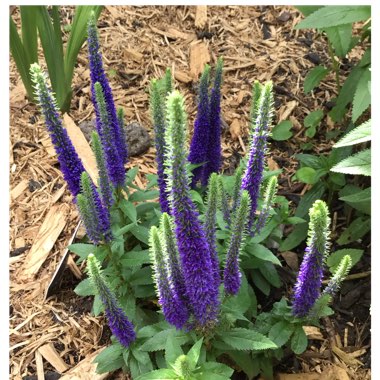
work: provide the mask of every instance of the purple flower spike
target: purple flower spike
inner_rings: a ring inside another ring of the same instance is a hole
[[[206,65],[200,80],[198,100],[198,107],[197,114],[194,126],[194,131],[190,147],[190,152],[187,160],[192,164],[203,164],[207,161],[207,154],[209,142],[210,126],[210,109],[208,93],[209,79],[210,67]],[[202,178],[203,165],[201,165],[193,170],[192,187],[195,187],[196,183]]]
[[[220,169],[222,160],[221,149],[221,93],[222,76],[223,62],[222,58],[219,58],[216,65],[214,84],[211,92],[209,110],[210,108],[209,119],[210,126],[206,162],[203,168],[201,181],[203,186],[206,186],[209,178],[212,173],[218,173]]]
[[[90,254],[87,260],[87,266],[90,277],[96,289],[105,308],[105,314],[107,318],[110,329],[113,334],[124,347],[128,347],[136,338],[133,324],[128,319],[126,315],[119,305],[115,296],[110,289],[101,273],[99,264],[94,255]]]
[[[97,130],[100,137],[102,138],[101,122],[99,124],[100,116],[100,111],[99,106],[97,103],[95,91],[95,83],[99,82],[101,85],[105,100],[107,110],[109,117],[110,128],[112,132],[112,139],[118,152],[119,159],[124,163],[126,163],[128,158],[127,148],[125,136],[118,121],[115,105],[113,100],[112,91],[104,71],[101,52],[100,49],[96,24],[96,19],[94,15],[90,17],[88,24],[88,45],[90,69],[91,87],[92,97],[96,114],[97,124]]]
[[[80,181],[81,173],[85,171],[82,163],[67,133],[62,124],[58,111],[55,98],[47,84],[46,77],[42,71],[38,64],[32,64],[30,69],[32,78],[35,84],[36,93],[39,103],[41,111],[44,116],[46,125],[56,152],[58,160],[60,164],[60,168],[71,192],[75,197],[80,191]]]
[[[181,265],[184,277],[187,296],[190,302],[193,313],[198,325],[202,327],[211,327],[216,323],[220,305],[218,288],[214,286],[214,282],[209,280],[213,278],[215,270],[212,264],[210,249],[195,206],[191,199],[187,166],[185,143],[186,117],[183,97],[177,92],[173,92],[168,97],[167,103],[168,121],[168,127],[165,135],[167,143],[166,165],[168,177],[168,186],[170,190],[170,198],[175,227],[175,233]]]
[[[309,228],[309,237],[305,255],[300,268],[296,284],[294,290],[294,296],[292,308],[293,314],[298,317],[306,317],[319,297],[323,276],[323,269],[324,259],[327,253],[328,248],[329,228],[330,219],[328,213],[328,209],[325,202],[317,200],[313,205],[309,212],[310,217]]]

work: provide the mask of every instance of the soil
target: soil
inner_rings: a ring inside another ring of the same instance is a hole
[[[117,106],[123,106],[128,124],[136,122],[147,129],[152,137],[152,128],[149,110],[148,87],[150,79],[161,76],[167,66],[176,72],[176,86],[185,96],[191,136],[195,112],[197,82],[191,57],[191,43],[204,44],[209,55],[208,60],[213,67],[218,56],[223,56],[225,63],[222,106],[224,123],[222,142],[224,160],[223,171],[230,174],[247,153],[250,94],[253,81],[273,80],[275,93],[275,124],[282,120],[292,120],[293,138],[283,142],[271,141],[269,167],[273,169],[282,168],[279,193],[287,197],[293,210],[309,187],[291,179],[299,164],[293,155],[302,152],[301,145],[312,142],[309,153],[328,154],[334,141],[326,137],[327,132],[347,126],[347,119],[341,124],[334,124],[325,116],[313,140],[305,138],[303,120],[308,113],[317,109],[330,110],[337,90],[332,73],[310,94],[304,95],[303,82],[307,73],[318,64],[330,66],[326,41],[314,31],[292,29],[302,19],[296,8],[281,6],[242,6],[207,7],[207,20],[203,26],[196,26],[196,6],[156,6],[152,7],[108,6],[102,12],[98,24],[103,57]],[[36,106],[28,100],[14,62],[10,56],[10,185],[11,189],[10,222],[10,378],[16,380],[37,378],[38,348],[50,342],[67,365],[73,367],[93,352],[109,343],[110,332],[102,317],[91,316],[91,297],[77,297],[73,290],[79,280],[68,266],[55,293],[45,300],[45,292],[79,221],[78,213],[65,184],[40,114]],[[371,347],[369,306],[371,301],[370,280],[368,276],[345,282],[333,303],[334,315],[324,320],[320,330],[322,338],[309,341],[308,350],[300,356],[289,355],[275,368],[275,372],[300,373],[312,371],[319,373],[332,363],[344,369],[351,379],[370,379]],[[25,259],[37,238],[39,230],[50,208],[57,205],[65,207],[66,223],[38,272],[31,278],[24,275]],[[80,50],[72,84],[73,94],[70,115],[76,124],[90,123],[95,114],[90,100],[90,82],[86,46]],[[282,290],[274,289],[268,298],[258,295],[261,307],[268,307],[285,292],[290,297],[296,272],[285,263],[280,272],[283,283]],[[155,149],[151,146],[143,155],[129,158],[128,168],[138,165],[141,171],[136,179],[138,186],[144,183],[146,174],[155,173]],[[351,273],[359,275],[370,271],[370,237],[366,237],[356,245],[366,252]],[[362,53],[355,48],[341,64],[341,77],[345,78]],[[332,343],[361,362],[348,362],[331,351]],[[57,379],[56,370],[48,360],[42,360],[46,378]],[[61,18],[64,25],[72,21],[73,7],[61,7]],[[11,11],[16,23],[20,25],[19,9],[14,6]],[[330,207],[342,218],[342,207],[336,202]],[[304,250],[304,245],[294,250],[300,263]],[[77,269],[84,276],[83,264],[78,264]],[[347,225],[341,222],[336,235]],[[125,378],[119,373],[108,378]],[[241,373],[233,378],[244,379]],[[40,61],[43,67],[43,57],[40,53]]]

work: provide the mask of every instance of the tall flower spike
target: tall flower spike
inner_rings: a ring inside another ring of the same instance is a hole
[[[218,176],[216,173],[212,173],[210,177],[209,182],[207,197],[207,207],[205,217],[205,222],[204,224],[206,236],[210,248],[212,267],[214,270],[214,277],[215,287],[218,288],[220,284],[219,261],[217,253],[216,244],[216,214],[218,206]]]
[[[250,146],[249,157],[246,170],[242,181],[241,190],[248,190],[251,200],[251,205],[250,216],[248,224],[248,231],[251,231],[254,220],[257,207],[264,166],[264,161],[267,143],[267,139],[272,119],[273,111],[273,103],[272,82],[267,82],[260,91],[258,85],[254,85],[253,101],[254,103],[259,96],[255,94],[259,91],[260,95],[257,106],[253,105],[252,108],[252,114],[255,118],[252,122],[252,132]]]
[[[125,142],[124,146],[125,144],[126,158],[124,159],[124,163],[126,163],[128,158],[128,153],[127,149],[125,123],[124,121],[125,119],[124,109],[121,107],[120,106],[117,110],[117,119],[119,127],[120,133],[120,139],[121,137],[122,141],[126,141]]]
[[[191,164],[203,164],[193,170],[192,187],[195,187],[196,183],[201,179],[204,164],[207,159],[207,154],[209,142],[210,130],[210,119],[209,117],[210,109],[208,93],[210,67],[206,64],[204,70],[201,76],[199,87],[197,115],[194,125],[194,131],[190,146],[190,150],[188,160]]]
[[[94,255],[91,253],[87,259],[87,269],[91,279],[96,289],[105,308],[105,312],[111,332],[124,347],[128,347],[136,338],[133,324],[128,319],[126,315],[119,305],[116,298],[103,277],[100,270],[100,266]]]
[[[173,230],[174,227],[171,218],[167,213],[163,213],[161,217],[160,223],[161,233],[163,244],[162,244],[167,256],[168,277],[171,284],[172,290],[175,295],[179,298],[187,302],[186,292],[183,274],[179,263],[179,259],[176,239]]]
[[[157,164],[157,181],[159,189],[159,198],[161,207],[161,211],[170,214],[169,193],[166,184],[166,174],[164,173],[165,147],[165,135],[166,125],[164,105],[164,98],[160,90],[160,82],[156,80],[152,80],[150,87],[150,104],[151,112],[155,135],[156,158]],[[164,83],[168,83],[166,79]]]
[[[237,169],[235,173],[235,179],[233,191],[232,200],[232,213],[234,213],[239,203],[241,190],[242,180],[243,175],[244,171],[244,168],[240,165]]]
[[[214,82],[210,97],[209,114],[209,121],[210,125],[209,136],[207,147],[206,163],[204,164],[202,172],[202,177],[201,181],[203,186],[206,186],[211,173],[218,173],[220,169],[222,160],[221,147],[221,87],[222,81],[223,59],[219,58],[216,65]]]
[[[105,100],[106,108],[109,115],[109,126],[111,133],[112,140],[119,155],[119,160],[126,164],[128,158],[127,147],[124,132],[118,122],[116,110],[112,95],[112,91],[107,78],[103,67],[102,56],[100,49],[95,15],[93,13],[89,19],[87,31],[88,33],[88,47],[90,68],[91,86],[92,95],[97,121],[97,129],[100,137],[102,138],[102,132],[100,120],[100,112],[98,103],[96,97],[95,88],[95,84],[99,82],[103,91]]]
[[[269,179],[264,195],[264,200],[262,208],[259,216],[254,227],[254,235],[259,234],[261,230],[265,225],[267,221],[273,202],[276,194],[278,181],[277,182],[277,177],[273,176]]]
[[[150,252],[153,265],[157,294],[159,302],[166,320],[180,330],[185,324],[189,318],[189,314],[186,306],[178,296],[172,291],[169,280],[169,275],[166,262],[168,260],[164,256],[164,251],[160,241],[159,230],[154,225],[150,231]]]
[[[196,320],[199,326],[204,327],[214,325],[219,311],[219,305],[218,290],[210,280],[213,276],[215,270],[212,266],[211,256],[209,246],[200,222],[196,208],[191,199],[187,166],[185,143],[186,115],[184,108],[184,98],[176,91],[170,94],[167,101],[168,127],[165,135],[167,143],[166,163],[170,193],[171,207],[175,225],[175,232],[185,283],[187,295]]]
[[[87,172],[83,172],[81,176],[81,194],[78,194],[79,203],[78,204],[79,210],[84,222],[86,230],[91,240],[97,245],[103,238],[107,241],[111,241],[112,237],[110,230],[110,225],[109,212],[102,204],[98,193]]]
[[[31,65],[30,70],[32,79],[35,84],[35,94],[38,99],[41,111],[45,119],[45,124],[47,128],[54,146],[63,176],[68,185],[70,191],[75,197],[80,191],[80,179],[81,173],[85,171],[82,163],[68,135],[66,130],[63,126],[58,111],[55,98],[47,84],[46,76],[43,72],[38,64],[35,63]]]
[[[222,177],[221,175],[218,175],[218,198],[220,199],[221,207],[223,213],[224,219],[228,226],[230,223],[230,213],[229,198],[224,188]]]
[[[324,201],[316,200],[309,212],[310,219],[309,226],[309,236],[305,255],[301,264],[296,284],[294,290],[294,296],[292,308],[293,314],[298,317],[303,317],[307,315],[320,295],[320,291],[323,275],[323,269],[324,259],[327,254],[328,249],[329,229],[330,220],[327,206]]]
[[[340,262],[338,267],[335,272],[332,278],[331,278],[323,292],[323,294],[328,294],[333,297],[336,294],[345,278],[350,270],[352,266],[352,260],[350,256],[349,255],[345,255]]]
[[[224,285],[226,294],[236,295],[237,294],[241,285],[241,275],[239,267],[239,255],[244,243],[245,233],[245,227],[247,223],[247,219],[249,214],[250,200],[248,191],[243,191],[241,197],[239,206],[233,219],[233,223],[229,247],[227,253],[226,263],[224,273]]]
[[[103,205],[109,210],[111,206],[112,206],[114,202],[113,195],[112,196],[113,190],[107,172],[105,159],[103,149],[100,142],[98,133],[94,131],[92,134],[92,146],[96,160],[98,170],[98,174],[99,180],[98,179],[99,188]]]
[[[100,137],[104,152],[108,175],[114,187],[123,186],[125,181],[125,170],[123,162],[119,153],[115,146],[114,136],[111,125],[103,91],[100,83],[96,82],[94,87],[96,100],[99,112],[99,122],[101,125],[101,132]]]

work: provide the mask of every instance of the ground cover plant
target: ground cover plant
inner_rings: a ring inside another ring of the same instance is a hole
[[[276,199],[277,180],[274,172],[264,173],[265,157],[273,114],[272,83],[254,83],[252,95],[250,145],[248,160],[243,161],[235,176],[220,176],[220,95],[223,61],[218,59],[212,90],[209,94],[210,68],[206,66],[200,81],[198,100],[198,110],[189,156],[186,147],[187,118],[183,96],[177,91],[173,91],[170,69],[163,79],[151,82],[151,106],[156,135],[158,174],[152,178],[146,191],[132,185],[133,169],[126,174],[124,167],[127,158],[122,111],[116,111],[110,86],[104,72],[94,17],[88,24],[88,42],[92,97],[95,106],[97,133],[93,133],[93,147],[98,167],[98,189],[84,168],[60,120],[55,100],[48,86],[45,75],[36,63],[30,67],[40,105],[66,181],[73,195],[87,232],[88,243],[74,244],[69,248],[87,262],[89,278],[77,286],[77,294],[96,296],[93,307],[95,315],[104,310],[113,335],[112,344],[96,358],[99,373],[122,368],[138,379],[161,379],[165,378],[198,379],[208,378],[227,379],[231,377],[236,366],[251,378],[262,372],[268,378],[273,377],[272,358],[280,359],[287,343],[297,355],[307,348],[307,339],[302,325],[319,323],[319,319],[332,313],[328,306],[352,265],[352,258],[345,254],[338,263],[327,286],[321,290],[324,263],[329,254],[329,212],[325,202],[317,200],[310,209],[309,235],[306,251],[290,303],[284,297],[267,312],[258,312],[253,302],[255,295],[252,284],[264,291],[267,285],[279,286],[275,265],[280,265],[279,261],[263,243],[279,225],[271,206]],[[162,213],[154,202],[143,203],[159,196]],[[153,301],[156,292],[161,312]],[[160,191],[149,189],[157,183]],[[136,190],[130,195],[129,187]],[[231,183],[229,191],[224,186]],[[271,226],[267,219],[275,221]],[[252,283],[246,278],[252,276]]]

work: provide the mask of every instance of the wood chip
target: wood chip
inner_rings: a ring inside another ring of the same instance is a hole
[[[36,275],[41,266],[48,256],[56,241],[66,224],[66,218],[68,214],[69,208],[66,204],[62,204],[58,205],[54,205],[47,214],[43,223],[40,228],[33,244],[24,262],[23,275],[29,278]]]
[[[55,149],[54,146],[51,141],[50,137],[46,137],[40,141],[44,147],[50,157],[55,157],[56,155]]]
[[[193,81],[193,78],[191,77],[186,73],[181,71],[175,71],[174,74],[175,79],[183,83],[189,83]]]
[[[205,64],[209,63],[211,58],[209,53],[208,48],[204,42],[198,42],[190,44],[190,72],[193,79],[197,79],[199,75],[204,69]]]
[[[269,157],[268,156],[267,161],[268,167],[271,171],[278,170],[280,169],[279,165],[277,163],[273,158]]]
[[[93,362],[94,358],[103,350],[103,348],[96,351],[90,355],[87,355],[85,359],[80,362],[73,368],[68,371],[65,375],[60,378],[60,380],[102,380],[108,378],[109,372],[101,374],[96,373],[97,364]]]
[[[24,179],[20,182],[11,190],[10,194],[11,200],[15,200],[22,194],[23,194],[28,187],[29,180]]]
[[[143,60],[144,56],[139,52],[133,49],[126,48],[128,49],[124,49],[124,56],[125,60],[127,60],[131,59],[137,62],[141,62]]]
[[[333,345],[332,350],[346,365],[353,366],[363,365],[363,363],[355,358],[352,354],[348,353],[345,352],[338,347]]]
[[[80,128],[76,126],[74,122],[68,114],[64,114],[63,119],[64,125],[73,144],[78,154],[81,159],[86,170],[90,176],[94,183],[97,183],[98,174],[96,162],[94,154],[90,146]]]
[[[198,5],[197,7],[196,5],[195,23],[195,27],[198,28],[202,29],[205,27],[207,20],[207,5]]]
[[[237,140],[239,137],[241,133],[241,129],[240,122],[239,120],[235,118],[232,122],[229,128],[229,129],[231,136],[232,140]]]
[[[287,264],[292,270],[297,271],[298,271],[299,268],[298,257],[296,253],[291,251],[283,251],[285,252],[280,252],[281,255],[284,259]]]
[[[81,280],[82,278],[82,273],[76,264],[71,255],[69,255],[67,261],[67,266],[72,272],[77,279]]]
[[[43,359],[41,353],[37,350],[35,353],[36,366],[37,372],[37,380],[45,380],[43,364]]]
[[[299,103],[295,100],[288,102],[284,108],[280,110],[280,114],[278,122],[279,123],[282,121],[287,120],[290,115],[296,107],[298,104]]]
[[[319,328],[314,326],[303,326],[303,329],[305,333],[309,340],[310,339],[321,340],[321,341],[325,340]]]
[[[69,369],[68,365],[66,364],[55,349],[52,343],[48,343],[43,346],[41,346],[38,350],[43,357],[60,373],[62,373]]]

